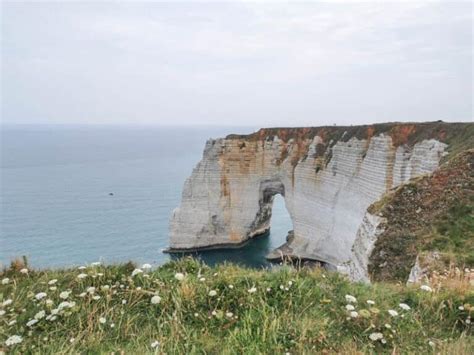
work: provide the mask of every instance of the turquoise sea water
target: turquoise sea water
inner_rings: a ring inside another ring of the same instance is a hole
[[[1,129],[1,176],[0,264],[6,265],[12,258],[26,255],[32,266],[41,268],[79,265],[99,260],[110,263],[132,260],[138,263],[146,262],[159,265],[171,257],[160,251],[168,246],[168,224],[171,211],[179,204],[183,183],[201,157],[206,139],[220,137],[233,133],[251,133],[253,128],[205,127],[174,128],[170,127],[105,126],[8,126]],[[209,264],[227,261],[258,267],[267,265],[263,257],[268,251],[284,242],[287,231],[292,228],[282,198],[277,196],[273,210],[271,236],[260,238],[237,250],[223,250],[198,253]]]

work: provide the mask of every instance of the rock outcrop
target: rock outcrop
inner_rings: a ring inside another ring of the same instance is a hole
[[[377,228],[372,225],[378,217],[366,215],[367,208],[390,189],[420,175],[433,172],[446,152],[450,139],[464,130],[465,124],[435,123],[406,124],[394,123],[369,126],[264,129],[249,135],[231,135],[225,138],[209,140],[206,144],[203,157],[185,183],[180,207],[173,211],[170,224],[170,251],[182,251],[240,245],[248,240],[269,230],[273,198],[277,193],[282,195],[293,223],[294,235],[284,246],[269,256],[274,258],[282,255],[319,261],[336,267],[353,259],[352,249],[358,235],[360,255],[356,258],[365,261],[363,254],[372,248]],[[361,263],[357,272],[367,270]],[[364,233],[370,235],[367,240],[363,240]]]

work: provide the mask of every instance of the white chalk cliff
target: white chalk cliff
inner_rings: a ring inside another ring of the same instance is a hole
[[[241,244],[250,238],[269,230],[272,204],[275,194],[282,195],[293,223],[294,237],[285,245],[272,253],[269,257],[277,257],[281,254],[301,258],[321,261],[335,267],[345,264],[355,279],[367,279],[367,260],[377,234],[378,217],[365,214],[367,208],[388,190],[418,175],[432,172],[437,168],[446,146],[436,137],[417,135],[423,124],[388,124],[374,126],[277,129],[263,129],[249,136],[230,136],[221,139],[209,140],[206,144],[203,157],[185,183],[180,206],[173,211],[170,224],[170,251],[180,251]]]

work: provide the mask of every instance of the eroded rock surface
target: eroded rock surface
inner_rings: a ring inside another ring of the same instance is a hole
[[[170,250],[178,251],[220,246],[237,245],[269,229],[272,203],[276,193],[282,195],[293,223],[294,237],[273,256],[281,253],[306,259],[318,260],[336,266],[351,260],[351,251],[357,236],[364,232],[359,228],[370,228],[363,223],[367,208],[388,190],[416,176],[434,171],[438,166],[447,146],[444,142],[452,129],[462,130],[462,124],[429,123],[421,124],[399,124],[395,123],[372,126],[264,129],[250,135],[231,135],[226,138],[209,140],[206,144],[203,157],[185,183],[180,206],[173,211],[170,224]],[[370,249],[370,243],[361,239],[362,249]]]

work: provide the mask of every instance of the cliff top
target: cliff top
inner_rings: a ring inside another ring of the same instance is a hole
[[[369,139],[374,136],[385,134],[391,136],[395,147],[406,144],[411,146],[417,142],[427,139],[436,139],[449,145],[449,151],[455,150],[459,151],[474,148],[474,123],[450,123],[439,121],[435,122],[409,123],[393,122],[368,125],[350,126],[295,127],[267,128],[263,128],[256,132],[251,134],[245,135],[232,134],[227,136],[226,139],[240,139],[252,141],[259,141],[272,140],[276,137],[285,142],[291,139],[300,140],[312,139],[316,136],[320,136],[327,144],[331,141],[347,141],[354,137],[358,139]]]

